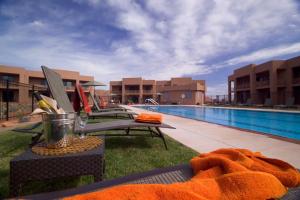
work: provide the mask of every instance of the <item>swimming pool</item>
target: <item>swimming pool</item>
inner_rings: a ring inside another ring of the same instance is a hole
[[[244,110],[238,109],[213,108],[209,107],[183,106],[137,106],[140,108],[177,116],[210,122],[212,123],[224,125],[248,130],[289,138],[293,139],[300,140],[300,113],[269,112],[265,111]]]

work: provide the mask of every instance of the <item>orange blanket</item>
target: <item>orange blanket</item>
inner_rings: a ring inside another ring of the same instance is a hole
[[[65,199],[71,199],[84,200],[91,199],[108,200],[112,199],[133,200],[156,200],[160,199],[181,200],[191,199],[196,200],[262,200],[282,197],[287,191],[287,187],[295,187],[300,185],[300,174],[293,166],[283,161],[265,157],[259,153],[254,153],[248,150],[242,149],[220,149],[213,152],[205,154],[201,154],[197,157],[193,158],[190,163],[194,171],[195,175],[191,180],[183,183],[176,183],[167,185],[161,184],[154,184],[128,185],[118,186],[95,192],[70,197]]]
[[[139,122],[154,123],[162,123],[162,115],[158,114],[150,114],[146,113],[142,113],[138,115],[135,119],[135,121]]]

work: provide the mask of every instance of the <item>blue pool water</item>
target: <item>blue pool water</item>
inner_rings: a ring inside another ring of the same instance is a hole
[[[175,115],[187,118],[195,119],[233,127],[255,131],[267,134],[270,134],[288,138],[300,140],[300,114],[298,113],[271,112],[261,111],[230,109],[203,107],[177,106],[139,106],[137,107],[167,114]]]

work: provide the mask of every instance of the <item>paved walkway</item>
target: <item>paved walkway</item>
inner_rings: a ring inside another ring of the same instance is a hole
[[[254,151],[259,151],[269,157],[278,158],[286,161],[298,168],[300,168],[300,144],[296,144],[278,139],[271,138],[266,135],[257,134],[246,131],[239,130],[223,126],[185,118],[170,115],[162,114],[163,116],[164,122],[172,126],[176,127],[176,129],[163,129],[164,133],[198,152],[208,152],[220,148],[245,148]],[[123,106],[137,113],[144,112],[151,112],[142,109],[128,106]]]

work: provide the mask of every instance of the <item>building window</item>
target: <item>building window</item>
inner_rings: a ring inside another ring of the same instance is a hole
[[[256,74],[256,81],[258,82],[262,82],[270,80],[269,79],[269,72],[267,71],[268,72],[263,72]]]
[[[300,78],[300,66],[298,67],[294,67],[293,70],[293,78]]]
[[[165,99],[165,101],[170,101],[170,97],[169,92],[164,92],[163,95],[163,99]]]
[[[5,89],[3,92],[2,101],[4,102],[8,102],[6,101],[10,102],[14,102],[15,100],[15,98],[14,91],[10,90],[6,91]]]
[[[73,90],[74,89],[74,85],[75,85],[72,81],[64,80],[63,83],[65,87],[65,89],[69,90]]]
[[[47,81],[44,79],[41,81],[41,85],[45,85],[46,86],[47,85]]]
[[[64,86],[68,87],[72,87],[72,82],[70,81],[64,81]]]
[[[1,79],[4,81],[14,81],[14,78],[12,76],[4,75],[5,76],[1,76]]]
[[[192,97],[192,92],[190,91],[186,92],[185,93],[185,98],[187,99],[191,99]]]

